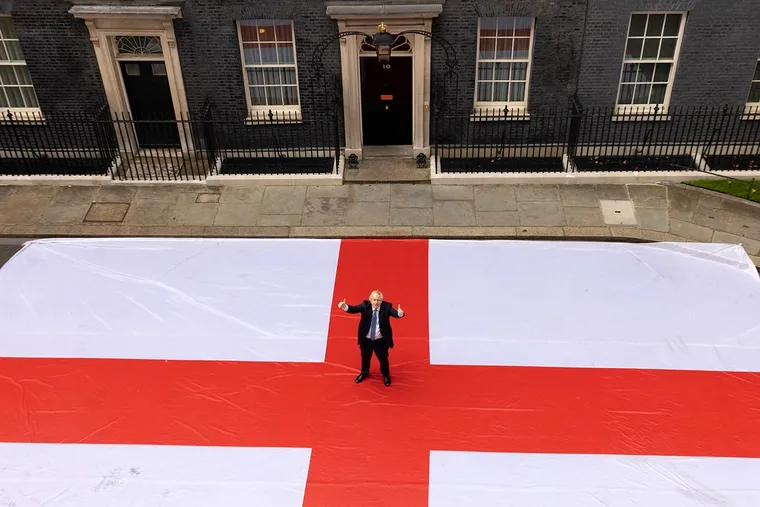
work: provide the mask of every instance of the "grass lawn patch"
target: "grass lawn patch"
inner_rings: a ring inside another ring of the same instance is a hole
[[[722,179],[711,179],[707,180],[697,180],[685,182],[685,184],[708,189],[757,202],[760,202],[760,180],[741,181]]]

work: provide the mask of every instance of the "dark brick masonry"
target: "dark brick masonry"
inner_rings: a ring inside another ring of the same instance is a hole
[[[626,31],[631,12],[647,10],[685,10],[689,12],[671,103],[675,105],[744,104],[760,49],[760,12],[754,0],[456,0],[447,0],[442,15],[433,22],[433,31],[451,41],[459,59],[459,87],[456,102],[450,85],[448,101],[465,110],[473,106],[478,16],[537,15],[529,101],[530,107],[565,107],[576,88],[585,106],[614,106],[625,44]],[[294,19],[300,91],[305,118],[319,119],[326,111],[310,111],[310,99],[325,90],[311,90],[311,57],[316,44],[337,31],[336,23],[326,15],[324,0],[279,0],[275,2],[248,0],[185,0],[182,19],[174,21],[188,101],[192,112],[197,112],[207,97],[212,97],[221,116],[243,117],[246,112],[244,83],[235,21],[241,19],[275,18]],[[64,0],[0,0],[0,12],[12,15],[43,111],[58,109],[84,110],[104,100],[101,79],[85,23],[67,13],[72,3]],[[324,54],[325,71],[330,75],[339,72],[339,48],[336,42]],[[434,71],[443,72],[444,54],[439,45],[433,43]]]
[[[746,102],[752,77],[760,52],[760,11],[757,0],[588,0],[590,4],[580,76],[579,95],[584,105],[611,107],[615,105],[630,16],[632,12],[651,11],[688,11],[687,19],[671,99],[671,105],[724,105],[742,106]]]
[[[105,101],[105,94],[93,47],[85,24],[67,12],[72,5],[63,0],[6,0],[0,3],[0,14],[10,14],[19,38],[27,65],[43,112],[58,110],[88,110]]]

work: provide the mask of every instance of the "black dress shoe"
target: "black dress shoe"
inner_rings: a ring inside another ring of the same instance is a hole
[[[361,373],[356,377],[355,382],[357,384],[362,382],[368,375],[367,373]]]
[[[384,382],[385,386],[389,386],[391,384],[391,380],[389,376],[384,376]]]

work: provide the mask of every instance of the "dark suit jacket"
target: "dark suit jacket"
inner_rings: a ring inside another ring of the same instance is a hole
[[[390,322],[390,317],[401,318],[390,302],[382,301],[378,314],[380,331],[386,344],[392,349],[394,345],[392,328]],[[358,342],[361,343],[361,340],[366,337],[370,330],[372,314],[372,303],[368,300],[364,300],[360,305],[348,305],[347,313],[361,313],[361,318],[358,328]]]

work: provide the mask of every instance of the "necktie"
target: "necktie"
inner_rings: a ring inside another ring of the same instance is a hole
[[[373,310],[372,314],[371,325],[370,334],[370,338],[371,340],[375,340],[375,331],[377,323],[377,310]]]

